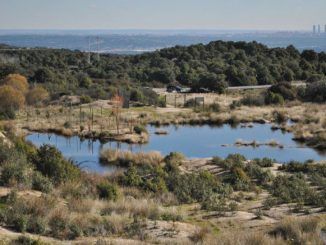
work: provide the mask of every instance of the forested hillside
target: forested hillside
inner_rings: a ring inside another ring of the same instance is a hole
[[[271,84],[283,81],[302,80],[315,81],[323,79],[326,74],[326,54],[308,50],[301,53],[292,46],[285,48],[275,48],[271,49],[264,45],[253,42],[249,43],[241,42],[230,42],[216,41],[206,45],[199,44],[186,47],[178,46],[157,51],[134,56],[125,56],[101,54],[99,60],[96,54],[91,54],[91,63],[88,63],[88,54],[79,51],[59,50],[41,48],[37,49],[16,49],[4,45],[0,46],[0,79],[11,73],[19,73],[28,77],[31,82],[44,84],[51,93],[60,92],[73,92],[79,94],[88,94],[92,96],[105,97],[115,89],[118,85],[124,88],[141,86],[161,86],[173,82],[178,82],[194,89],[202,87],[218,91],[221,86],[239,86],[263,84]]]

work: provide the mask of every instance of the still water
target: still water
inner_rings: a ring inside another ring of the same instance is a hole
[[[165,155],[171,152],[176,151],[181,152],[189,158],[196,158],[218,156],[223,158],[232,153],[239,153],[250,159],[267,157],[275,159],[279,162],[286,162],[291,160],[304,161],[309,159],[320,160],[326,159],[326,154],[307,147],[292,140],[293,135],[279,130],[275,131],[271,130],[271,125],[265,124],[254,124],[253,128],[244,127],[240,127],[233,128],[227,124],[220,127],[202,126],[170,126],[158,128],[168,132],[168,135],[157,135],[154,133],[159,129],[149,125],[147,128],[150,134],[150,139],[148,144],[142,145],[132,145],[124,143],[110,142],[101,145],[100,141],[82,140],[78,137],[73,137],[67,138],[53,134],[44,134],[34,133],[27,136],[27,139],[37,146],[45,144],[50,144],[56,146],[63,154],[66,158],[71,158],[82,166],[85,170],[102,173],[112,171],[116,168],[112,166],[102,166],[99,162],[99,155],[101,150],[111,148],[125,150],[130,150],[134,152],[143,151],[158,151]],[[255,147],[238,147],[233,144],[239,139],[246,141],[256,141],[262,143],[274,140],[283,145],[284,148],[265,146]]]

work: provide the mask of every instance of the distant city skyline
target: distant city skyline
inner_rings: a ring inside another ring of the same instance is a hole
[[[272,1],[268,0],[193,0],[55,0],[0,0],[0,29],[54,29],[58,30],[65,29],[130,29],[157,30],[161,29],[170,30],[188,29],[203,30],[291,30],[311,30],[312,26],[319,23],[323,28],[326,23],[326,0],[276,0]]]

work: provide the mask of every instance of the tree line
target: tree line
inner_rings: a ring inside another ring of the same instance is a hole
[[[12,73],[18,73],[27,77],[30,82],[44,85],[51,94],[64,93],[86,94],[94,98],[105,98],[116,93],[116,90],[128,90],[133,87],[148,86],[162,86],[172,83],[178,83],[196,90],[200,88],[207,88],[214,91],[220,92],[227,86],[240,86],[273,84],[285,81],[302,80],[310,82],[321,80],[326,76],[326,52],[318,53],[312,50],[306,50],[300,53],[293,45],[285,48],[270,48],[256,42],[233,42],[215,41],[206,45],[200,44],[189,46],[178,46],[140,55],[123,55],[101,54],[98,60],[96,54],[91,54],[91,62],[89,63],[87,53],[62,49],[15,49],[11,47],[0,45],[0,79]]]

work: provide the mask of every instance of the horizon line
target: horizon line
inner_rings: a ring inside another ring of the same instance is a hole
[[[166,28],[156,28],[158,29],[150,28],[0,28],[0,31],[248,31],[271,32],[299,32],[310,31],[310,29],[261,29],[263,28],[255,29],[249,29],[251,28],[246,29],[228,28],[170,28],[172,29]]]

